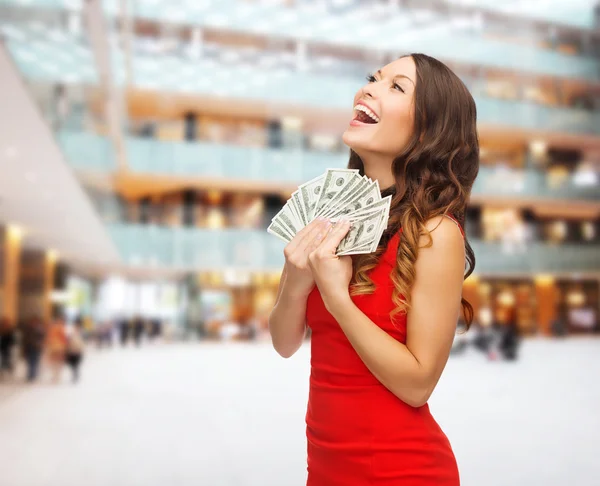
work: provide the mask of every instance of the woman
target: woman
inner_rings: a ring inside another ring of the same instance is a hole
[[[311,377],[307,414],[308,486],[360,485],[413,486],[455,486],[459,484],[458,466],[447,438],[431,415],[427,403],[447,363],[462,305],[467,328],[472,320],[472,307],[461,297],[463,280],[474,268],[474,255],[461,230],[470,190],[478,172],[479,154],[475,102],[461,80],[441,62],[422,54],[413,54],[391,62],[376,73],[356,95],[354,116],[342,139],[351,149],[349,166],[378,181],[384,195],[393,194],[389,224],[375,253],[367,255],[335,257],[335,249],[349,229],[349,222],[314,221],[297,234],[284,250],[286,259],[276,303],[268,322],[274,346],[281,356],[289,357],[300,347],[308,325],[311,331]],[[367,106],[375,117],[365,118],[358,105]]]
[[[84,342],[82,329],[83,327],[83,322],[81,319],[77,319],[67,338],[67,343],[65,360],[67,364],[71,369],[72,373],[72,382],[76,384],[79,380],[79,370],[81,362],[83,358],[84,348]]]
[[[31,383],[35,381],[38,377],[39,365],[46,337],[46,330],[43,321],[37,316],[32,316],[24,322],[22,329],[22,349],[27,365],[27,381]]]
[[[46,347],[47,345],[47,355],[51,373],[51,378],[53,383],[58,383],[65,360],[65,358],[67,347],[67,338],[64,319],[57,319],[49,326]]]

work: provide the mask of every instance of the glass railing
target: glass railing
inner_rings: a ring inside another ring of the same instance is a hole
[[[477,107],[478,122],[485,123],[503,125],[515,128],[550,131],[551,132],[567,132],[575,134],[585,134],[600,135],[600,113],[575,108],[546,106],[531,102],[521,101],[502,100],[479,96],[475,96]]]
[[[480,241],[470,241],[476,256],[476,269],[478,273],[535,273],[558,272],[587,272],[600,270],[600,244],[554,244],[537,242],[528,244],[520,248],[499,243],[488,243]]]
[[[592,173],[590,178],[585,178],[583,185],[575,173],[558,180],[551,179],[548,173],[533,169],[521,170],[505,168],[501,166],[491,167],[481,166],[472,191],[473,196],[508,197],[516,197],[533,199],[564,200],[583,200],[600,201],[600,173]]]
[[[211,230],[191,228],[173,228],[128,224],[112,224],[108,227],[124,262],[133,266],[163,266],[186,269],[222,270],[228,268],[237,268],[262,270],[280,268],[283,262],[283,243],[262,231],[254,230],[233,229]]]
[[[129,166],[132,171],[157,174],[205,177],[294,183],[315,177],[329,167],[342,167],[346,165],[348,157],[346,154],[331,154],[298,150],[285,150],[247,147],[200,142],[159,142],[151,140],[129,137],[126,143]]]
[[[129,224],[111,224],[109,229],[124,261],[131,266],[161,266],[191,269],[219,270],[234,268],[253,270],[280,269],[284,262],[283,253],[284,243],[261,230],[224,229],[214,230],[191,228],[170,228],[154,226]],[[600,271],[600,244],[590,245],[532,243],[520,250],[508,248],[501,244],[471,241],[477,260],[477,273],[534,273]]]
[[[58,141],[67,160],[72,167],[79,170],[108,173],[113,172],[117,167],[114,147],[107,137],[87,132],[75,131],[77,132],[62,131],[56,134]]]
[[[321,174],[328,168],[343,167],[347,165],[348,155],[344,153],[325,153],[302,150],[293,150],[262,148],[253,148],[204,142],[167,142],[131,137],[127,141],[128,168],[133,172],[157,175],[224,179],[290,185],[297,185]],[[517,170],[498,167],[481,166],[479,174],[473,189],[473,195],[486,196],[505,196],[533,198],[581,200],[600,200],[599,174],[595,174],[596,182],[587,180],[585,185],[581,185],[576,176],[570,175],[558,183],[550,180],[547,173],[537,170]],[[74,168],[84,170],[110,172],[116,168],[113,146],[103,137],[86,133],[62,132],[59,137],[64,153]]]
[[[319,43],[330,43],[353,49],[386,52],[425,52],[446,61],[541,75],[598,82],[600,75],[600,61],[591,56],[573,55],[535,47],[536,34],[532,33],[532,44],[514,43],[488,38],[476,27],[457,27],[452,21],[432,11],[433,18],[429,22],[432,28],[415,27],[411,12],[402,11],[383,22],[372,19],[367,15],[357,16],[319,14],[300,8],[290,8],[274,5],[253,5],[248,2],[235,2],[229,7],[221,0],[210,5],[168,7],[162,2],[136,2],[134,16],[161,22],[188,22],[200,28],[216,28],[278,38],[291,38]],[[70,37],[60,32],[39,32],[26,42],[18,43],[18,36],[27,37],[27,32],[8,37],[11,49],[15,43],[16,58],[23,60],[23,70],[33,77],[67,76],[73,79],[87,80],[95,74],[90,58],[90,51],[76,38],[72,49],[59,48]],[[185,67],[176,71],[165,68],[172,63],[168,56],[148,56],[152,64],[152,72],[146,79],[137,65],[144,62],[143,56],[134,56],[134,80],[142,85],[155,84],[171,89],[180,89],[181,79],[188,79],[187,73],[194,73],[183,86],[194,86],[194,80],[200,80],[212,71],[199,70],[195,60],[183,56],[179,58]],[[115,64],[115,80],[120,84],[124,79],[124,56],[119,45],[113,47],[113,60]],[[120,7],[114,2],[104,2],[110,14],[118,13]],[[50,41],[57,37],[61,42],[40,42],[40,34],[49,34]],[[32,0],[44,9],[52,5],[50,1]],[[233,78],[232,85],[242,83],[242,78]],[[407,35],[397,35],[405,30]],[[180,17],[172,18],[173,13]]]
[[[412,11],[402,10],[395,14],[387,13],[384,21],[377,19],[373,8],[357,10],[348,15],[332,15],[325,11],[317,12],[309,8],[291,8],[275,5],[253,5],[248,2],[237,2],[233,0],[220,1],[206,8],[186,8],[166,10],[160,2],[139,2],[136,11],[136,16],[160,22],[165,21],[165,16],[174,15],[173,21],[193,24],[208,29],[224,29],[279,38],[290,38],[319,43],[329,43],[354,49],[389,52],[424,52],[442,59],[488,67],[522,71],[546,75],[579,78],[597,82],[599,62],[590,57],[568,55],[527,45],[512,44],[484,37],[485,32],[474,25],[470,26],[466,19],[455,23],[442,13],[431,10],[427,25],[421,26],[414,20]],[[118,4],[107,10],[118,15]]]
[[[448,3],[453,3],[462,6],[469,5],[479,7],[494,12],[505,13],[519,17],[527,18],[578,27],[584,29],[590,29],[594,28],[594,4],[597,0],[574,0],[567,2],[553,2],[550,9],[548,3],[535,1],[507,2],[499,2],[496,0],[448,0]]]
[[[136,2],[137,15],[155,19],[161,21],[198,23],[203,20],[222,28],[225,21],[222,17],[214,16],[218,12],[215,7],[221,6],[220,13],[238,9],[245,3],[243,15],[238,15],[240,21],[255,13],[255,21],[262,20],[263,24],[271,20],[276,20],[276,15],[282,8],[275,9],[272,1],[269,9],[237,0],[214,0],[192,1],[180,1],[175,8],[166,8],[156,1],[144,1]],[[593,11],[595,0],[573,0],[569,2],[553,2],[550,9],[546,2],[511,2],[505,3],[494,0],[449,0],[448,3],[454,3],[461,7],[470,6],[494,12],[505,13],[534,20],[559,23],[584,29],[594,28],[594,16]],[[70,0],[0,0],[0,5],[29,6],[58,9],[73,8],[77,7],[81,2]],[[106,0],[102,3],[109,14],[117,14],[121,4],[120,0]],[[282,20],[290,17],[288,13]],[[270,19],[265,14],[273,16]]]
[[[250,64],[224,65],[210,59],[191,60],[184,57],[161,55],[135,55],[132,62],[133,83],[138,88],[162,91],[191,93],[207,96],[220,96],[235,100],[254,100],[278,104],[307,106],[317,110],[336,109],[349,111],[349,106],[357,90],[365,81],[361,77],[337,74],[330,70],[325,74],[295,71],[281,68],[265,70]],[[91,85],[99,82],[91,51],[85,38],[48,29],[41,31],[38,24],[12,25],[4,23],[1,28],[7,37],[6,43],[19,69],[26,79],[38,82]],[[527,101],[497,99],[480,95],[474,90],[480,123],[501,125],[526,129],[600,135],[600,113],[576,108],[547,106]],[[600,63],[593,61],[594,80],[600,75]],[[566,60],[560,64],[570,73],[576,72]],[[501,54],[485,51],[488,58],[503,58]],[[120,68],[115,71],[116,82],[123,78]],[[536,58],[529,58],[526,64],[538,65]],[[459,52],[466,52],[455,48],[455,41],[452,48]],[[479,43],[473,44],[480,49]],[[124,64],[115,61],[118,66]]]
[[[364,83],[364,79],[330,75],[320,75],[281,70],[266,71],[250,67],[239,67],[225,66],[203,60],[193,65],[181,58],[135,57],[134,62],[134,78],[138,86],[150,89],[212,95],[244,100],[250,99],[273,103],[300,105],[317,109],[336,109],[350,111],[352,101],[357,91]],[[508,126],[525,129],[600,135],[600,113],[575,108],[546,106],[532,102],[496,99],[475,94],[479,123]]]
[[[40,22],[24,22],[12,23],[8,21],[0,20],[0,35],[4,40],[5,45],[11,54],[14,62],[23,76],[31,80],[46,80],[71,84],[95,84],[99,82],[98,75],[92,52],[87,39],[83,34],[76,34],[48,26]]]

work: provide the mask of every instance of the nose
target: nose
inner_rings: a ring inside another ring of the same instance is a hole
[[[362,93],[363,97],[368,98],[374,98],[373,93],[373,83],[370,83],[365,86],[364,85],[361,91],[362,91]]]
[[[361,89],[361,91],[362,97],[367,98],[367,97],[372,99],[375,98],[374,93],[374,84],[376,83],[370,83],[366,85]]]

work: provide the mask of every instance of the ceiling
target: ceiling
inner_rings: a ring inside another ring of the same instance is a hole
[[[120,263],[118,253],[103,224],[64,158],[47,124],[26,89],[4,46],[0,42],[0,90],[3,98],[0,116],[0,224],[16,224],[24,230],[24,247],[57,250],[60,259],[77,267],[93,264],[111,265]]]

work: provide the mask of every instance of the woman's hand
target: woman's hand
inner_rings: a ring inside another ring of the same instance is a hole
[[[285,248],[284,252],[287,275],[285,284],[287,289],[296,295],[307,296],[313,289],[315,282],[308,261],[309,254],[315,250],[324,239],[331,227],[331,221],[320,219],[315,219],[295,235]]]
[[[335,253],[339,244],[348,232],[351,226],[348,221],[339,221],[328,235],[316,249],[310,253],[308,260],[311,271],[320,292],[323,300],[328,310],[334,305],[345,302],[349,297],[349,286],[352,276],[352,258],[348,256],[337,257]]]

